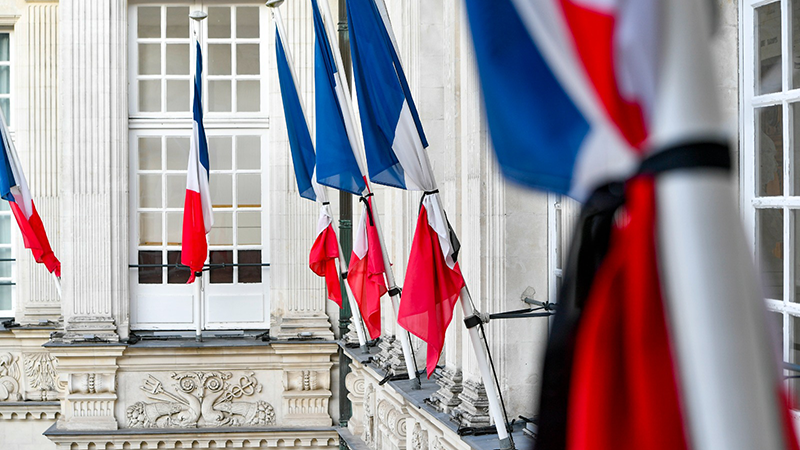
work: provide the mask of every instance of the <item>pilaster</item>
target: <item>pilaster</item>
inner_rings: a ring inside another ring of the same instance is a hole
[[[451,411],[451,417],[462,426],[475,427],[489,426],[491,422],[489,414],[489,407],[488,398],[483,383],[477,381],[467,380],[464,384],[463,390],[459,397],[462,402],[460,405]]]
[[[444,413],[449,413],[462,402],[458,395],[463,391],[463,378],[461,370],[456,368],[445,367],[440,377],[436,380],[436,384],[440,386],[440,389],[433,393],[428,400],[429,404],[438,411]]]
[[[308,253],[313,242],[318,212],[317,205],[299,196],[292,166],[283,110],[275,68],[271,66],[270,119],[271,173],[270,200],[273,210],[270,215],[271,265],[271,335],[280,339],[296,338],[300,333],[310,333],[315,337],[334,339],[330,321],[326,312],[326,295],[323,281],[308,268]],[[313,123],[313,53],[313,33],[310,3],[302,2],[288,2],[281,7],[288,35],[286,45],[291,49],[301,92],[309,122]],[[270,33],[270,39],[274,41],[274,35]]]
[[[117,430],[118,426],[115,416],[115,408],[117,400],[117,383],[116,376],[118,368],[117,360],[124,353],[125,345],[100,345],[84,346],[49,344],[48,348],[51,354],[58,359],[58,378],[59,386],[63,391],[61,416],[57,424],[58,428],[64,430]]]
[[[36,207],[47,231],[49,241],[57,257],[62,257],[59,221],[59,168],[58,131],[58,3],[32,3],[22,6],[27,9],[16,27],[16,57],[19,64],[18,75],[16,79],[17,105],[12,114],[11,127],[15,132],[18,153],[22,162]],[[18,238],[16,252],[18,280],[16,289],[17,299],[16,321],[22,324],[37,324],[43,321],[57,321],[61,313],[61,304],[52,277],[42,265],[35,262],[30,252],[23,247],[22,240]]]
[[[60,149],[63,154],[60,175],[61,195],[63,313],[65,322],[65,340],[70,341],[94,337],[113,342],[128,336],[128,247],[127,94],[127,2],[123,0],[65,0],[60,3],[60,49]]]

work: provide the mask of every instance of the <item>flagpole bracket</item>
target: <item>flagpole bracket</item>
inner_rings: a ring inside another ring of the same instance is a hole
[[[464,323],[467,329],[470,329],[482,324],[488,323],[490,319],[490,315],[486,313],[482,313],[476,310],[473,315],[467,316],[469,317],[464,318]]]

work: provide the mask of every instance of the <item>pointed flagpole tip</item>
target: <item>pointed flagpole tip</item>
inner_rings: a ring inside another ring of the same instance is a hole
[[[192,11],[189,15],[190,18],[197,21],[200,21],[206,18],[207,18],[208,14],[206,12],[199,10],[194,10],[196,11]]]
[[[283,3],[284,3],[284,0],[267,0],[265,4],[266,6],[271,8],[275,8],[279,6]]]

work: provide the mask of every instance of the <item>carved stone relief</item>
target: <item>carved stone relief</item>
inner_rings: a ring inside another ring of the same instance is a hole
[[[415,423],[411,438],[411,445],[413,450],[428,450],[428,432],[422,429],[419,423]]]
[[[132,428],[180,428],[234,426],[259,426],[275,424],[275,415],[273,406],[262,400],[251,402],[241,401],[241,397],[251,397],[263,390],[252,371],[235,379],[230,372],[206,371],[208,372],[175,372],[170,375],[175,382],[170,388],[165,388],[160,380],[150,374],[141,387],[148,397],[156,402],[138,402],[127,408],[128,426]]]
[[[18,362],[18,358],[10,353],[0,353],[0,401],[20,401],[21,399],[19,380],[20,378],[20,372]]]
[[[367,384],[364,400],[364,428],[362,436],[362,440],[370,446],[374,443],[374,429],[375,423],[374,410],[375,392],[373,384]]]
[[[57,384],[56,359],[47,352],[23,353],[23,361],[27,383],[25,394],[26,400],[43,401],[52,401],[58,399]]]

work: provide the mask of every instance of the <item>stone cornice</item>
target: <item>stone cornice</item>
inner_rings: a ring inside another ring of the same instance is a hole
[[[58,418],[61,411],[60,402],[57,401],[53,402],[0,402],[0,420],[54,420]]]
[[[21,16],[19,15],[4,14],[0,14],[0,28],[4,28],[13,27]]]

